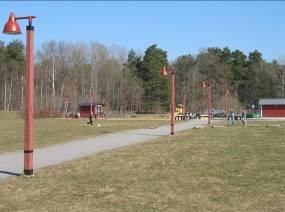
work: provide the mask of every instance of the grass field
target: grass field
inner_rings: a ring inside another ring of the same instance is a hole
[[[221,128],[211,128],[195,129],[178,133],[174,136],[163,137],[153,142],[130,146],[125,148],[105,152],[78,160],[67,162],[60,165],[37,170],[35,176],[31,178],[20,177],[11,179],[1,182],[0,191],[4,195],[0,195],[0,211],[138,211],[285,211],[285,129],[270,126],[278,124],[285,128],[285,122],[263,122],[261,123],[251,123],[253,126],[261,124],[261,127],[252,127],[244,128],[240,126]]]
[[[96,120],[94,123],[94,127],[86,126],[85,127],[85,123],[89,120],[82,118],[84,119],[35,119],[34,123],[35,131],[35,136],[34,143],[35,147],[40,147],[76,139],[92,137],[108,133],[115,132],[123,130],[141,128],[149,128],[156,127],[162,125],[168,124],[170,122],[167,119],[163,120],[130,119],[128,120]],[[0,119],[0,153],[3,152],[18,150],[23,148],[24,121],[13,113],[8,115],[4,116]],[[101,127],[96,126],[100,123]]]

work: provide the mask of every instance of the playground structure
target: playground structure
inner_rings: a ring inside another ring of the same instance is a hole
[[[61,108],[60,114],[59,117],[60,119],[64,113],[65,117],[66,118],[79,118],[80,116],[79,112],[78,114],[78,109],[76,113],[74,113],[74,102],[73,102],[67,101],[69,102],[64,102]]]
[[[178,104],[176,108],[175,109],[175,120],[189,120],[193,117],[190,116],[190,113],[186,113],[185,110],[184,105],[182,104]]]

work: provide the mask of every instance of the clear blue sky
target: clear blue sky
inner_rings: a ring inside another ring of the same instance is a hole
[[[247,53],[256,49],[262,52],[265,59],[270,61],[285,55],[285,2],[257,1],[248,2],[244,1],[239,2],[231,1],[208,2],[176,1],[137,1],[133,2],[129,1],[100,2],[66,1],[62,2],[48,1],[37,2],[29,1],[22,1],[12,2],[3,0],[0,4],[0,22],[3,27],[6,22],[10,12],[14,12],[17,16],[35,15],[39,18],[34,20],[35,30],[35,43],[36,49],[43,43],[52,39],[70,41],[96,41],[108,45],[116,44],[128,49],[132,48],[143,53],[149,45],[154,44],[167,51],[170,60],[184,54],[197,54],[201,48],[214,47],[223,47],[227,46],[232,50],[239,49]],[[9,42],[13,37],[1,34],[0,39]],[[20,21],[21,29],[25,31],[26,21]],[[25,42],[25,35],[17,37]]]

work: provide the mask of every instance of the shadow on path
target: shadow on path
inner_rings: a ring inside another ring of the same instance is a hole
[[[3,174],[15,176],[20,176],[23,174],[17,173],[6,171],[0,170],[0,174]]]

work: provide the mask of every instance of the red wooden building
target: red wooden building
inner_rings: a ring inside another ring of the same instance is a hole
[[[78,105],[78,112],[80,113],[80,117],[89,117],[91,111],[91,109],[96,118],[106,118],[106,116],[104,112],[105,105],[101,103],[92,103],[94,104],[86,103],[82,103]]]
[[[261,117],[285,117],[285,99],[280,99],[282,98],[277,99],[277,98],[275,99],[260,99],[259,102],[260,107],[261,111]]]

